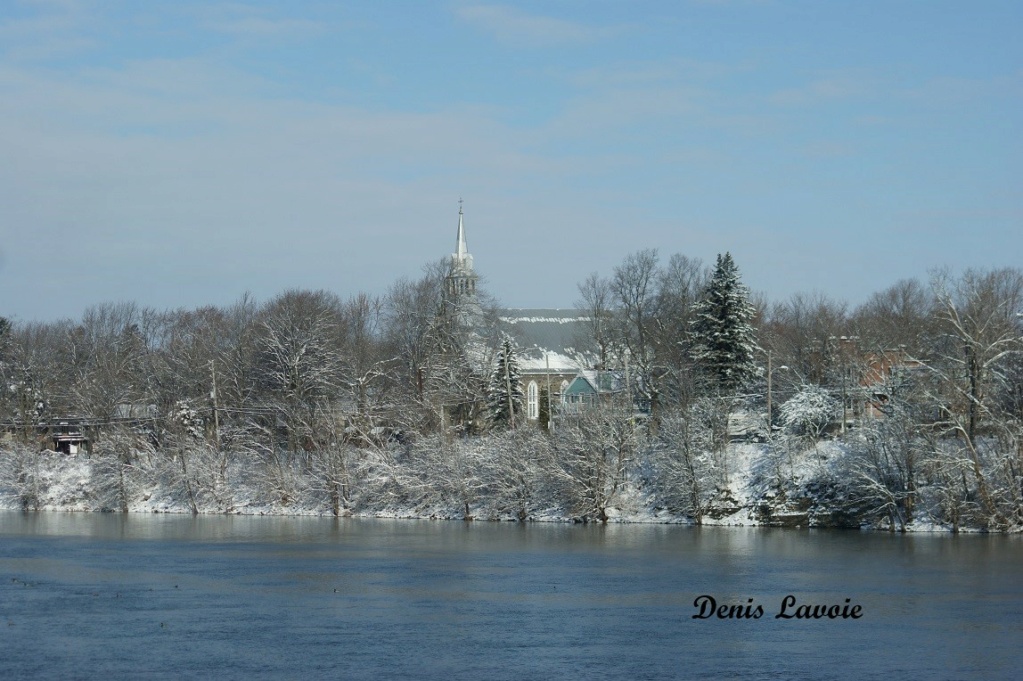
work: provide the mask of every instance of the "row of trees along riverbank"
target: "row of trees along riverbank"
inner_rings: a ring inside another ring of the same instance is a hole
[[[630,254],[608,275],[593,274],[579,286],[595,365],[629,375],[627,393],[577,417],[555,416],[553,433],[519,418],[515,430],[494,408],[502,381],[493,380],[500,346],[495,305],[484,297],[482,325],[471,332],[443,316],[443,265],[430,266],[419,280],[400,280],[382,297],[291,290],[263,304],[245,297],[232,306],[156,312],[127,302],[89,308],[81,319],[41,323],[0,322],[1,419],[5,426],[1,482],[6,495],[37,504],[43,471],[24,452],[39,452],[39,427],[65,415],[78,415],[96,425],[90,474],[109,482],[84,485],[99,506],[127,509],[156,485],[182,490],[192,509],[232,507],[223,496],[241,476],[259,483],[259,498],[283,505],[319,494],[328,510],[447,508],[529,517],[545,512],[600,520],[630,504],[702,521],[763,502],[770,508],[811,513],[823,524],[881,523],[895,528],[930,521],[954,528],[1018,529],[1023,523],[1023,363],[1021,352],[1023,277],[1018,269],[936,273],[928,283],[903,280],[854,308],[821,295],[799,295],[774,304],[748,293],[730,256],[721,256],[713,269],[679,254],[662,262],[655,250]],[[763,422],[751,434],[764,440],[753,454],[732,443],[729,414]]]

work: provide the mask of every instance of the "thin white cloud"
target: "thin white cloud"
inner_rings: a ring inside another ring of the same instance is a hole
[[[20,0],[20,4],[44,8],[49,8],[49,7],[62,9],[66,11],[77,11],[85,8],[82,0]]]
[[[97,46],[97,41],[82,37],[73,37],[71,38],[47,38],[29,43],[9,46],[5,54],[6,59],[12,62],[37,62],[66,57],[87,51]]]
[[[544,172],[542,161],[518,150],[514,134],[491,118],[492,111],[463,106],[454,111],[428,113],[383,112],[297,100],[261,98],[258,88],[238,88],[237,73],[197,60],[134,62],[123,72],[92,71],[87,78],[0,68],[0,91],[15,95],[0,103],[0,155],[8,161],[0,171],[0,212],[9,224],[35,225],[31,240],[88,245],[95,236],[99,249],[125,240],[136,229],[171,230],[150,235],[164,247],[178,249],[216,232],[224,242],[254,239],[257,252],[266,236],[299,222],[305,230],[325,230],[332,224],[363,224],[371,218],[361,206],[384,205],[407,193],[402,184],[434,176],[481,177],[498,184],[526,167],[532,176]],[[96,253],[99,262],[111,262],[109,255]],[[433,200],[420,193],[413,202]],[[21,238],[13,248],[29,244]]]
[[[648,129],[652,125],[658,126],[670,122],[680,123],[706,112],[707,101],[714,96],[706,90],[684,86],[652,86],[627,88],[608,88],[580,97],[563,107],[562,112],[545,126],[545,132],[552,140],[585,138],[591,136],[596,140],[607,139],[607,134],[615,131],[626,132]]]
[[[328,27],[325,22],[300,16],[281,17],[272,13],[264,7],[240,3],[221,4],[205,6],[198,10],[198,25],[205,30],[232,35],[238,38],[261,39],[292,39],[318,35],[327,31]]]
[[[327,29],[322,23],[316,21],[303,19],[275,19],[259,16],[247,16],[224,21],[207,23],[203,26],[208,29],[241,36],[256,37],[297,37],[320,34]]]
[[[770,102],[777,106],[810,106],[829,102],[868,98],[877,94],[879,81],[875,78],[861,74],[834,74],[797,87],[778,90],[770,96]]]
[[[680,58],[673,58],[655,61],[619,63],[598,67],[576,70],[554,75],[559,78],[578,87],[591,88],[646,86],[653,84],[677,82],[699,82],[724,78],[728,76],[749,71],[751,67],[747,64],[729,64],[721,62]]]
[[[932,78],[915,87],[906,89],[901,93],[905,98],[919,102],[943,106],[957,105],[1007,97],[1014,98],[1023,97],[1023,70],[1011,74],[982,78],[951,77],[947,76]]]
[[[455,13],[460,19],[492,34],[499,40],[512,45],[533,46],[556,46],[591,43],[608,38],[620,32],[621,28],[597,27],[553,17],[526,13],[516,8],[502,5],[471,5],[458,8]]]
[[[90,20],[82,7],[76,2],[36,3],[46,10],[52,6],[55,11],[45,11],[31,17],[13,18],[0,22],[0,53],[5,61],[18,62],[40,61],[77,53],[94,47],[97,43],[93,37],[86,35]]]
[[[809,158],[816,159],[826,159],[847,158],[855,155],[855,147],[849,143],[823,140],[808,144],[801,148],[801,154]]]
[[[429,58],[408,22],[389,23],[395,8],[362,12],[328,3],[304,4],[296,11],[274,5],[116,6],[100,4],[69,17],[49,8],[34,19],[0,21],[0,241],[6,260],[0,290],[53,289],[44,297],[17,296],[11,314],[47,316],[113,297],[144,296],[140,302],[161,305],[224,304],[248,289],[264,297],[291,286],[376,291],[450,249],[459,195],[465,195],[472,245],[499,295],[519,295],[518,304],[551,302],[542,296],[574,295],[573,274],[563,274],[565,253],[572,253],[581,277],[595,268],[606,272],[636,241],[635,231],[620,229],[642,215],[644,244],[710,258],[763,214],[778,224],[813,224],[853,194],[880,197],[843,217],[843,224],[890,225],[899,195],[967,212],[974,206],[1013,210],[1012,178],[1018,175],[1008,136],[997,170],[982,176],[984,151],[959,143],[964,127],[936,115],[918,147],[955,159],[930,188],[912,184],[913,155],[895,155],[873,140],[898,139],[879,126],[905,126],[937,110],[963,112],[965,101],[980,128],[990,110],[1003,119],[1014,114],[1023,81],[1018,72],[974,84],[938,70],[890,70],[873,62],[805,63],[796,73],[775,69],[760,50],[704,50],[687,43],[638,52],[618,36],[650,24],[599,26],[591,11],[564,10],[569,21],[496,4],[474,4],[457,11],[455,29],[520,46],[600,46],[530,62],[530,77],[505,87],[477,67],[507,56],[481,45],[476,64]],[[259,68],[282,54],[258,50],[323,30],[350,29],[349,21],[365,21],[370,33],[352,49],[306,53]],[[515,247],[561,278],[530,289],[510,253]],[[67,44],[83,50],[91,40],[103,48],[94,59],[34,62]],[[1009,193],[996,202],[945,180],[974,177]],[[38,272],[39,253],[66,253],[85,265]],[[468,85],[453,96],[434,79],[464,76]],[[996,224],[1006,234],[1019,222],[1017,210]],[[860,173],[858,182],[832,181],[848,168]],[[1007,252],[1004,236],[977,240]],[[567,5],[550,3],[537,11],[555,13]],[[422,18],[445,21],[433,8]],[[410,44],[388,48],[396,35]],[[933,201],[939,191],[957,200]]]

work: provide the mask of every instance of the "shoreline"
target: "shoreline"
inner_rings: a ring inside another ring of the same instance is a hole
[[[935,507],[920,502],[911,520],[869,510],[864,502],[844,495],[826,482],[840,480],[842,453],[839,443],[828,443],[792,464],[783,477],[758,472],[770,452],[762,445],[734,445],[729,448],[727,482],[706,492],[697,516],[684,507],[673,506],[656,479],[643,474],[643,458],[619,481],[612,494],[598,501],[569,496],[542,477],[531,478],[529,486],[500,487],[509,480],[487,468],[494,454],[472,442],[480,470],[457,471],[461,477],[445,477],[444,461],[432,459],[414,466],[408,461],[391,461],[375,470],[352,475],[346,488],[324,481],[324,471],[308,469],[303,462],[271,469],[265,463],[234,456],[230,460],[190,457],[187,476],[181,472],[181,458],[140,455],[129,465],[110,459],[75,457],[46,452],[7,456],[0,464],[0,511],[21,512],[151,514],[283,517],[340,517],[383,519],[570,524],[624,524],[850,530],[894,534],[1021,534],[1023,525],[979,526],[974,518],[961,518],[958,526],[935,520]]]
[[[255,508],[248,510],[201,510],[194,513],[186,508],[134,508],[126,512],[102,508],[79,508],[49,505],[31,509],[26,509],[0,502],[0,513],[37,514],[98,514],[128,516],[146,516],[159,515],[205,517],[323,518],[330,519],[422,521],[474,523],[501,523],[598,526],[603,525],[673,525],[694,528],[743,528],[858,532],[862,533],[916,535],[922,534],[955,536],[959,534],[1012,536],[1023,534],[1021,530],[993,531],[982,528],[961,527],[956,531],[949,527],[933,523],[908,524],[903,530],[863,525],[859,527],[813,524],[773,524],[741,519],[717,519],[698,523],[689,518],[674,516],[634,515],[609,518],[607,522],[577,517],[549,515],[532,516],[522,520],[511,515],[496,515],[464,517],[453,514],[433,513],[429,515],[397,512],[344,512],[336,515],[328,510],[299,509],[284,513],[279,509]]]

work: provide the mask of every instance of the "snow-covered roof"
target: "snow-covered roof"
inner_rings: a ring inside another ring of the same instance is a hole
[[[573,380],[567,391],[570,394],[591,392],[595,393],[599,392],[604,393],[617,392],[624,389],[623,377],[616,372],[584,370]]]
[[[589,317],[582,311],[574,309],[518,308],[500,310],[499,319],[500,329],[511,337],[517,348],[521,370],[528,372],[543,372],[549,368],[552,373],[576,372],[594,364],[594,353],[588,327]]]
[[[549,323],[554,324],[575,324],[589,322],[590,318],[584,311],[570,308],[509,308],[501,311],[500,318],[503,322],[514,325],[519,324]]]

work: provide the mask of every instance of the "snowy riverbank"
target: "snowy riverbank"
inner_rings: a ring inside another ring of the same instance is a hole
[[[0,452],[0,509],[81,512],[175,513],[266,515],[302,515],[494,521],[593,522],[600,520],[594,513],[579,513],[579,495],[588,492],[546,483],[526,469],[508,471],[501,466],[501,451],[487,450],[484,441],[457,443],[439,452],[454,460],[447,464],[431,457],[408,457],[404,460],[348,461],[342,484],[324,485],[325,471],[315,460],[284,462],[255,461],[241,456],[219,457],[205,449],[169,457],[146,451],[127,462],[104,456],[72,456],[7,447]],[[662,490],[651,480],[657,463],[645,457],[635,462],[601,506],[608,523],[664,523],[742,526],[835,527],[885,530],[951,532],[953,526],[935,520],[924,510],[900,525],[862,500],[849,499],[838,477],[846,472],[848,455],[841,443],[824,442],[803,451],[783,450],[763,444],[731,444],[722,458],[729,470],[717,472],[721,483],[708,492],[697,515],[669,508]]]

